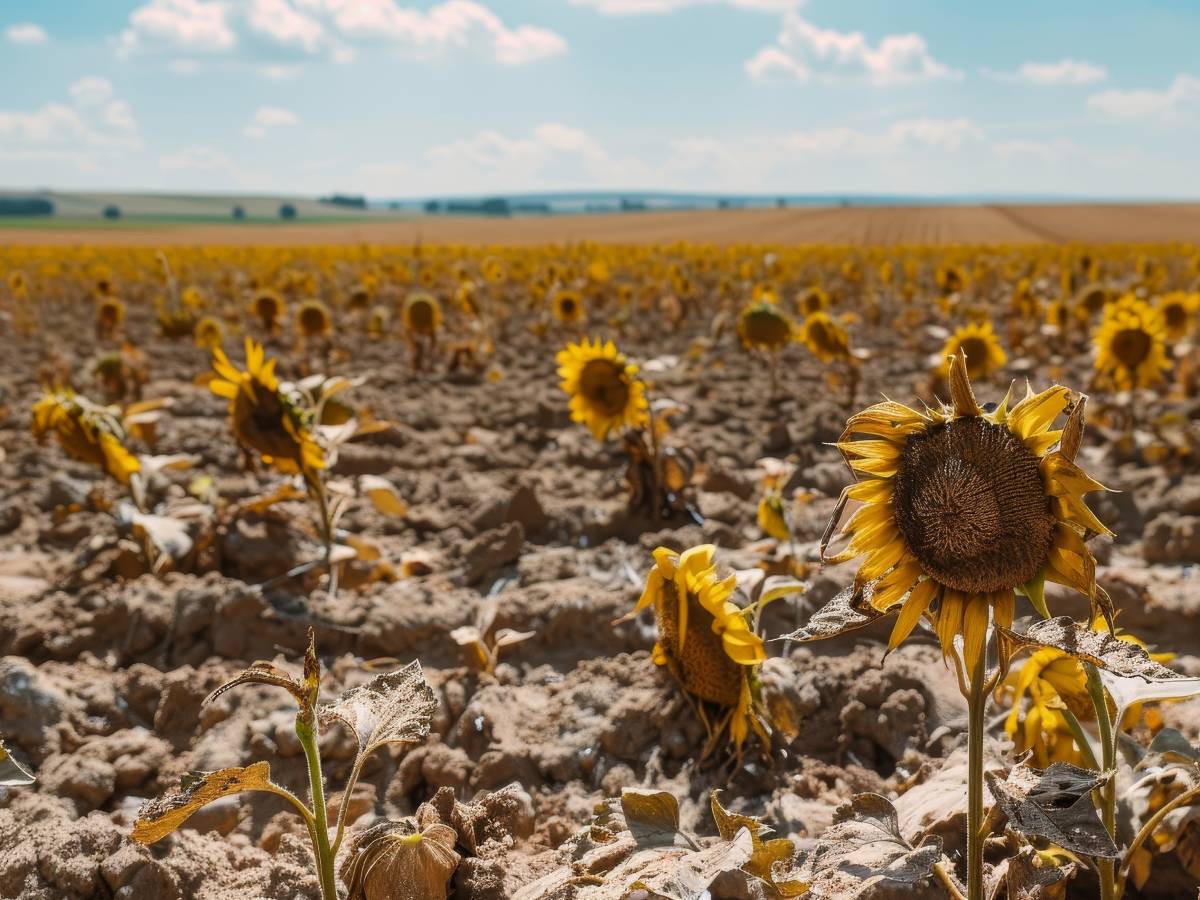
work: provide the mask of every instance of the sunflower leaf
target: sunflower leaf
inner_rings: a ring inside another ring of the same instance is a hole
[[[678,800],[670,792],[627,788],[622,790],[620,804],[626,826],[640,848],[675,845],[680,829]]]
[[[871,606],[869,596],[871,590],[869,586],[853,586],[842,591],[812,615],[806,625],[775,640],[792,640],[804,642],[833,638],[868,625],[886,615]]]
[[[1002,668],[1006,671],[1013,656],[1025,649],[1052,648],[1122,678],[1134,678],[1156,682],[1187,679],[1156,661],[1141,647],[1131,642],[1120,640],[1107,631],[1096,631],[1065,616],[1036,622],[1023,634],[997,625],[998,642]]]
[[[190,816],[207,804],[224,797],[251,791],[264,791],[279,794],[283,789],[271,782],[269,763],[262,761],[247,767],[234,767],[185,777],[179,790],[148,802],[142,806],[132,832],[132,839],[143,844],[154,843],[182,826]]]
[[[394,743],[411,743],[421,740],[428,734],[430,718],[438,706],[433,691],[425,681],[419,661],[413,661],[403,668],[379,675],[368,682],[345,692],[335,701],[322,707],[320,713],[323,720],[338,720],[345,724],[359,740],[359,754],[364,757],[383,745]]]
[[[1116,859],[1121,855],[1102,823],[1092,797],[1092,791],[1107,782],[1109,776],[1058,761],[1044,771],[1020,763],[1013,767],[1005,779],[993,772],[984,773],[989,789],[1008,819],[1010,827],[1023,834],[1044,837],[1066,850],[1097,858]]]

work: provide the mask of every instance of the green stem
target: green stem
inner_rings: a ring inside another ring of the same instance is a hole
[[[312,801],[314,846],[323,900],[338,900],[334,868],[334,857],[329,840],[328,818],[317,736],[314,725],[306,723],[301,716],[296,723],[296,733],[306,756]]]
[[[1110,837],[1115,840],[1115,807],[1116,803],[1115,784],[1116,743],[1114,727],[1109,714],[1107,699],[1098,671],[1092,663],[1082,662],[1087,678],[1087,688],[1096,713],[1103,755],[1103,771],[1109,779],[1099,791],[1101,820]],[[1097,861],[1102,900],[1116,900],[1115,864],[1113,860],[1101,859]]]
[[[1063,715],[1088,766],[1097,771],[1101,771],[1100,763],[1096,758],[1091,743],[1077,718],[1069,708],[1064,707],[1060,711]]]
[[[366,757],[361,753],[356,759],[342,797],[338,816],[336,833],[332,848],[332,854],[336,856],[344,837],[350,798],[361,772],[362,765]]]
[[[1165,804],[1145,823],[1134,838],[1125,853],[1121,865],[1116,890],[1116,896],[1117,900],[1123,897],[1126,883],[1134,854],[1149,837],[1168,814],[1176,809],[1189,804],[1200,798],[1200,786],[1187,791]]]
[[[969,676],[968,703],[968,745],[967,892],[968,900],[984,900],[983,846],[985,838],[983,831],[984,748],[985,720],[987,693],[985,673],[985,653],[980,653],[978,661]]]

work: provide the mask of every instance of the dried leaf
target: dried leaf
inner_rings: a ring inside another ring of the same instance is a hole
[[[308,632],[309,641],[305,656],[303,680],[297,679],[285,670],[268,661],[257,661],[235,678],[219,686],[204,699],[203,704],[208,704],[232,688],[245,684],[262,684],[281,688],[289,692],[296,700],[302,711],[315,709],[319,687],[320,671],[315,649],[315,633],[311,627]]]
[[[361,491],[369,498],[378,511],[390,516],[397,517],[403,517],[408,511],[407,506],[392,483],[386,479],[375,475],[362,475],[359,482]]]
[[[661,857],[654,866],[648,866],[630,883],[623,885],[624,891],[617,896],[624,897],[634,890],[648,891],[655,900],[695,900],[705,895],[715,879],[723,873],[736,871],[752,857],[752,840],[748,831],[742,828],[732,842],[723,842],[703,850],[691,852],[677,858]],[[616,880],[614,871],[614,884],[620,885],[623,879]]]
[[[1101,668],[1099,674],[1102,683],[1118,710],[1116,721],[1120,721],[1126,709],[1135,704],[1141,702],[1191,698],[1200,695],[1200,678],[1186,677],[1167,669],[1171,677],[1148,680],[1144,677],[1131,677],[1123,676]]]
[[[1146,751],[1146,755],[1139,763],[1137,768],[1141,769],[1172,764],[1192,767],[1200,766],[1200,748],[1193,746],[1187,738],[1177,730],[1165,727],[1156,734]]]
[[[720,804],[720,790],[713,790],[710,800],[711,812],[721,837],[727,841],[733,840],[740,829],[749,831],[752,841],[752,857],[742,868],[748,873],[768,883],[776,892],[785,897],[799,896],[808,889],[802,882],[790,882],[776,883],[774,873],[775,865],[791,859],[795,851],[794,843],[790,840],[781,838],[764,840],[773,830],[758,818],[731,813]]]
[[[1064,883],[1075,877],[1079,867],[1076,863],[1069,861],[1061,865],[1047,864],[1038,866],[1038,854],[1031,846],[1025,846],[1016,854],[1003,861],[1003,883],[1006,893],[1006,900],[1054,900],[1066,894],[1061,889]]]
[[[198,773],[183,780],[180,790],[148,802],[142,806],[132,833],[132,839],[143,844],[154,843],[176,830],[194,813],[207,804],[223,797],[253,791],[280,793],[283,789],[271,782],[269,763],[262,761],[247,767],[234,767],[208,773]]]
[[[349,892],[348,900],[444,900],[447,895],[447,886],[458,865],[461,856],[454,849],[457,838],[455,831],[445,824],[430,824],[419,831],[411,821],[385,821],[352,837],[348,855],[339,872]]]
[[[794,594],[802,593],[808,588],[805,583],[787,576],[769,576],[763,583],[756,602],[761,608],[776,600]]]
[[[1054,648],[1120,677],[1159,681],[1183,679],[1182,675],[1169,669],[1152,659],[1143,648],[1132,642],[1120,640],[1107,631],[1096,631],[1065,616],[1036,622],[1023,635],[998,625],[1000,657],[1005,668],[1016,653],[1028,648]]]
[[[0,742],[0,787],[18,787],[33,784],[36,780],[33,775],[21,766],[8,752],[2,739]]]
[[[1121,855],[1100,820],[1091,795],[1094,790],[1106,782],[1107,777],[1100,773],[1059,762],[1042,771],[1022,764],[1013,767],[1005,779],[992,772],[984,773],[989,789],[1008,819],[1012,829],[1027,835],[1041,836],[1069,851],[1099,858],[1116,859]]]
[[[936,838],[918,847],[913,847],[900,833],[896,808],[885,798],[872,792],[856,795],[835,811],[833,824],[822,836],[813,852],[805,861],[799,873],[807,883],[810,897],[846,900],[865,896],[874,888],[913,889],[930,875],[934,866],[942,857],[942,842]]]
[[[504,628],[497,631],[494,637],[494,645],[497,649],[514,645],[522,642],[536,636],[536,631],[528,631],[522,632],[512,629]]]
[[[869,598],[870,588],[866,586],[853,586],[841,592],[820,609],[813,614],[805,626],[776,640],[793,640],[803,642],[833,638],[870,624],[884,615],[870,605]]]
[[[402,669],[378,675],[370,681],[343,693],[337,700],[321,708],[322,718],[341,720],[358,738],[360,755],[365,755],[386,744],[419,742],[428,734],[430,717],[438,706],[432,690],[425,681],[419,661],[413,661]]]
[[[679,808],[677,799],[670,792],[624,788],[620,798],[620,804],[626,827],[632,834],[639,848],[674,846],[679,836]]]
[[[178,519],[173,517],[139,513],[131,504],[122,504],[118,512],[118,520],[130,527],[135,535],[149,540],[159,553],[176,562],[183,560],[191,553],[194,543],[186,524]],[[160,569],[166,560],[160,560]]]

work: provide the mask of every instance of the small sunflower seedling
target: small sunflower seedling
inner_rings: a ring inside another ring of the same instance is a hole
[[[498,605],[495,598],[487,598],[480,606],[474,624],[457,628],[450,632],[450,637],[462,650],[467,666],[476,671],[493,673],[499,661],[500,651],[534,637],[535,631],[522,632],[507,628],[493,630]]]
[[[306,804],[294,793],[270,779],[270,764],[264,760],[247,766],[194,774],[186,778],[178,791],[144,804],[133,828],[132,839],[143,844],[154,844],[183,825],[201,807],[223,797],[254,791],[275,794],[288,802],[304,820],[311,840],[323,900],[339,900],[334,861],[346,835],[348,801],[361,773],[364,762],[374,752],[388,745],[420,742],[428,735],[430,718],[437,705],[434,694],[425,681],[418,660],[392,672],[381,674],[364,684],[347,691],[331,704],[318,705],[320,668],[311,628],[301,679],[269,662],[258,662],[211,693],[203,702],[208,703],[235,687],[250,684],[277,686],[292,695],[298,706],[294,727],[307,763],[310,803]],[[355,737],[358,750],[344,789],[336,822],[330,823],[325,784],[318,745],[322,728],[338,721]]]

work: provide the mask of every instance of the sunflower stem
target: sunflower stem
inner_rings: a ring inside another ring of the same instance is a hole
[[[968,706],[968,787],[967,844],[967,900],[983,900],[984,894],[983,847],[986,836],[983,832],[983,789],[985,714],[988,693],[985,674],[986,654],[981,653],[969,677]]]
[[[1101,766],[1096,757],[1090,741],[1077,718],[1069,708],[1064,706],[1060,711],[1065,719],[1084,758],[1089,767],[1097,771],[1101,771]]]
[[[323,778],[314,717],[307,723],[303,714],[296,720],[296,733],[304,752],[308,766],[313,817],[312,829],[315,853],[323,900],[339,900],[334,872],[334,856],[330,845],[328,819]],[[343,800],[344,806],[348,797]]]
[[[1116,737],[1109,711],[1107,698],[1097,668],[1089,662],[1082,662],[1087,678],[1087,688],[1096,714],[1102,749],[1103,772],[1109,779],[1099,790],[1099,806],[1103,825],[1108,834],[1115,842],[1115,808],[1116,802],[1115,785]],[[1113,860],[1101,859],[1097,861],[1102,900],[1116,900],[1115,864]]]

